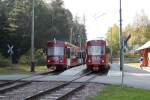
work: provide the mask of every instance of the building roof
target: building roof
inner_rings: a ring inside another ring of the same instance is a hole
[[[150,41],[147,42],[143,45],[137,49],[135,50],[138,51],[144,49],[150,48]]]

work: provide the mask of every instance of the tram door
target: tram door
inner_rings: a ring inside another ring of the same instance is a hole
[[[71,55],[70,48],[68,48],[66,49],[67,59],[67,66],[68,68],[71,64]]]

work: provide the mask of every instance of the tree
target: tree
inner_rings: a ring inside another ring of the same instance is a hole
[[[150,25],[149,21],[148,16],[145,15],[144,11],[141,11],[141,14],[136,14],[135,19],[134,17],[135,21],[134,19],[133,24],[128,24],[123,31],[123,35],[124,39],[128,37],[126,36],[130,36],[128,35],[131,34],[131,38],[129,39],[128,44],[131,49],[134,49],[134,46],[138,44],[139,45],[141,45],[148,41],[149,41],[150,37]],[[113,54],[119,54],[117,53],[119,50],[119,27],[117,25],[113,25],[112,27],[108,29],[107,39],[108,41],[109,46],[112,46],[113,50]]]
[[[85,26],[86,25],[79,23],[79,17],[75,16],[72,26],[72,43],[78,46],[82,45],[81,46],[81,48],[85,48],[85,44],[87,39]],[[81,41],[81,45],[80,43]]]
[[[53,26],[51,30],[52,30],[53,33],[55,38],[59,40],[62,40],[69,41],[70,30],[72,23],[72,16],[71,12],[67,9],[66,10],[63,6],[63,1],[61,0],[53,0],[51,4],[53,10],[52,19],[52,26]]]
[[[15,59],[19,59],[20,55],[21,55],[28,51],[30,47],[30,41],[31,25],[31,14],[30,16],[31,9],[31,5],[29,1],[28,0],[24,1],[26,0],[16,0],[14,1],[14,5],[13,7],[9,13],[8,19],[9,23],[10,30],[9,37],[9,43],[7,44],[10,44],[14,46],[14,55]]]
[[[113,55],[118,55],[119,49],[119,42],[120,44],[119,39],[119,25],[118,27],[115,23],[111,28],[109,28],[107,35],[107,39],[109,47],[112,47],[113,51]]]
[[[148,41],[150,38],[150,25],[149,21],[148,16],[145,15],[144,11],[141,11],[141,14],[136,14],[135,19],[133,23],[134,24],[130,24],[126,26],[125,31],[125,35],[129,34],[130,32],[131,36],[131,39],[129,41],[129,45],[133,47],[133,46],[139,44],[137,45],[141,45]]]
[[[5,2],[1,0],[0,1],[0,51],[2,54],[3,55],[7,55],[7,48],[8,50],[7,44],[9,40],[9,26],[8,17],[8,13],[9,11],[6,7],[8,3],[8,1],[5,1]]]
[[[32,5],[31,0],[0,0],[0,39],[1,37],[0,41],[0,52],[1,52],[6,56],[7,56],[6,52],[8,48],[7,45],[9,44],[14,46],[14,53],[15,59],[19,59],[21,55],[25,54],[30,49],[31,41],[31,25],[32,15],[31,17],[32,9]],[[71,30],[71,28],[73,28],[73,32],[79,32],[84,39],[82,40],[86,39],[85,30],[85,26],[81,24],[75,22],[74,23],[72,14],[68,9],[64,8],[64,5],[62,0],[54,0],[49,4],[46,3],[42,0],[36,0],[35,5],[35,50],[46,47],[47,41],[56,38],[54,39],[68,41],[70,40]],[[77,27],[79,28],[74,28]]]

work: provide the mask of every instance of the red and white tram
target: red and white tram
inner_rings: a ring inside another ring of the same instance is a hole
[[[104,40],[91,40],[87,42],[86,45],[86,50],[87,48],[86,53],[86,64],[87,68],[92,70],[94,71],[98,71],[106,69],[110,68],[109,67],[108,63],[109,61],[109,50],[107,46],[106,48],[106,41]]]
[[[67,42],[56,40],[50,40],[52,41],[48,41],[47,46],[47,67],[51,69],[58,70],[66,69],[73,66],[78,65],[83,63],[79,60],[81,57],[79,55],[81,51],[80,48],[74,45]]]

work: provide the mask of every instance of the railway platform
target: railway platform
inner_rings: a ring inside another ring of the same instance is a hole
[[[125,85],[138,88],[150,89],[150,73],[149,71],[138,68],[132,67],[126,64],[124,66],[123,84],[124,85]],[[109,71],[107,75],[108,76],[97,77],[93,80],[91,81],[94,82],[95,82],[107,84],[116,84],[121,85],[122,83],[122,71],[120,71],[120,65],[116,63],[117,64],[113,64],[109,65],[111,66]]]

